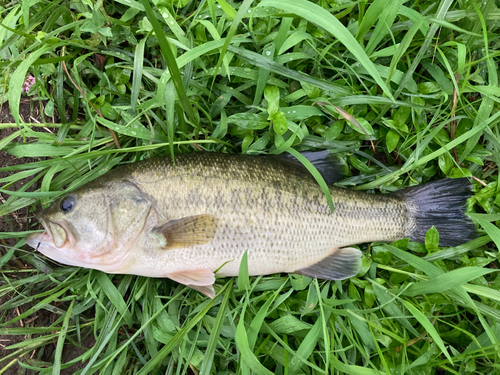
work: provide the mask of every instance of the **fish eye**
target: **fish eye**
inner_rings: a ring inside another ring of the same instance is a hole
[[[61,201],[60,206],[60,210],[65,213],[68,213],[72,211],[76,203],[76,200],[74,196],[71,195],[66,197]]]

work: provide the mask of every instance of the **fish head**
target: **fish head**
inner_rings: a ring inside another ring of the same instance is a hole
[[[143,232],[151,206],[150,202],[142,196],[141,192],[135,185],[125,181],[89,185],[77,190],[62,197],[55,202],[47,209],[41,212],[37,217],[45,229],[43,233],[30,234],[25,240],[29,245],[50,258],[64,264],[98,269],[108,272],[119,271],[120,264],[128,254],[133,245]]]

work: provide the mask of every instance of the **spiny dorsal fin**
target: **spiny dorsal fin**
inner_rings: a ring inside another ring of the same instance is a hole
[[[359,273],[361,266],[361,258],[362,254],[360,250],[346,247],[346,248],[337,249],[331,254],[325,258],[314,264],[296,271],[295,273],[315,278],[333,280],[343,280],[354,276]]]
[[[318,171],[322,176],[326,183],[329,185],[341,180],[344,176],[343,167],[339,160],[334,157],[329,151],[325,150],[326,151],[307,151],[301,152],[301,155],[305,157]],[[280,154],[279,157],[285,158],[296,165],[307,170],[292,154]]]
[[[204,214],[200,215],[192,216],[170,221],[154,228],[153,231],[164,236],[166,243],[162,248],[167,250],[173,248],[186,247],[207,244],[215,235],[217,226],[215,217],[211,215]]]

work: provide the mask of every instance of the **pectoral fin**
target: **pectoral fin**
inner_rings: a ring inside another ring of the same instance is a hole
[[[206,295],[211,298],[215,298],[215,291],[213,287],[213,283],[215,282],[215,276],[213,271],[209,269],[199,269],[195,270],[192,270],[175,272],[166,274],[165,276],[179,283],[183,284],[192,288]]]
[[[175,220],[170,221],[162,225],[155,227],[153,231],[163,235],[166,243],[163,248],[167,250],[175,248],[206,244],[214,237],[217,228],[216,219],[211,215],[202,214],[202,215],[191,216]]]
[[[353,248],[341,248],[334,251],[327,257],[312,265],[295,271],[295,273],[320,279],[337,280],[343,280],[354,276],[359,273],[361,266],[361,258],[362,254],[360,250]]]

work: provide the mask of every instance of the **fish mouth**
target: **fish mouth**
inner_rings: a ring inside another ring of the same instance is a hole
[[[51,238],[50,234],[46,231],[42,233],[31,233],[27,235],[26,239],[25,239],[27,244],[36,250],[38,250],[38,249],[42,243],[49,243],[51,242]]]
[[[42,217],[38,217],[39,222],[41,223],[45,231],[42,233],[29,234],[25,241],[31,246],[37,250],[42,245],[45,247],[49,246],[54,248],[54,250],[59,250],[72,247],[75,242],[74,236],[71,233],[62,222],[55,222],[47,220]]]
[[[73,233],[71,224],[64,221],[53,221],[38,215],[37,220],[41,223],[45,231],[41,233],[29,233],[26,238],[26,243],[40,253],[57,262],[67,265],[98,269],[107,272],[113,272],[124,260],[128,252],[123,252],[112,255],[113,247],[106,251],[97,255],[90,253],[86,253],[79,248],[77,238]],[[114,234],[108,240],[114,243]]]
[[[82,260],[78,256],[78,252],[73,251],[72,247],[75,243],[75,238],[71,232],[71,231],[65,228],[63,223],[56,223],[41,217],[37,217],[39,221],[42,225],[45,231],[41,233],[30,233],[26,238],[26,243],[37,251],[51,259],[63,264],[75,266],[82,266]]]

